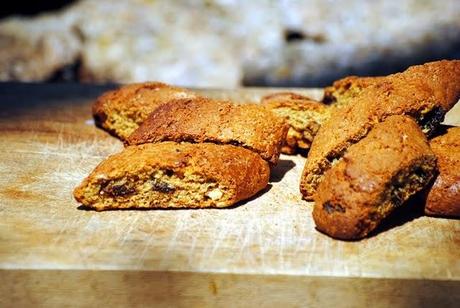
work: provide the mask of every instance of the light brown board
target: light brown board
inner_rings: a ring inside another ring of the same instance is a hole
[[[306,159],[300,156],[282,156],[279,166],[274,170],[270,187],[253,199],[231,209],[127,211],[94,212],[79,209],[72,196],[72,189],[105,157],[122,149],[121,142],[94,127],[90,112],[91,101],[106,88],[86,85],[32,85],[2,84],[0,90],[0,268],[9,274],[0,275],[0,282],[5,294],[25,292],[21,287],[21,279],[29,283],[47,269],[52,277],[77,270],[90,271],[92,279],[106,271],[141,273],[146,271],[183,273],[191,281],[194,274],[218,277],[222,284],[235,287],[235,292],[242,291],[233,275],[257,275],[253,280],[259,283],[279,275],[288,286],[291,276],[293,286],[304,280],[311,287],[325,279],[367,282],[363,278],[382,281],[382,294],[391,294],[398,286],[387,281],[420,281],[428,279],[439,294],[442,283],[453,283],[457,291],[460,284],[460,221],[422,217],[407,210],[401,219],[393,222],[377,235],[359,242],[345,242],[334,240],[316,231],[311,216],[312,204],[302,201],[298,189],[299,177]],[[232,98],[239,101],[257,100],[261,95],[273,90],[243,89],[230,91],[212,90],[199,92],[215,97]],[[450,123],[460,123],[460,107],[448,116]],[[322,93],[317,90],[298,90],[318,98]],[[171,296],[181,296],[169,290]],[[30,272],[37,275],[32,280]],[[141,277],[137,282],[146,283]],[[445,292],[452,293],[452,286]],[[16,285],[7,284],[14,280]],[[181,279],[178,273],[174,279]],[[212,290],[207,295],[214,296]]]

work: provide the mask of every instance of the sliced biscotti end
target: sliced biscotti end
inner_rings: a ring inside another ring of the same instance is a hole
[[[425,208],[425,213],[432,216],[455,217],[460,217],[460,127],[453,127],[448,129],[446,133],[430,140],[430,145],[438,160],[439,173],[434,183],[428,193]]]
[[[107,158],[75,189],[74,194],[75,199],[84,205],[97,210],[140,208],[193,208],[226,207],[233,205],[241,200],[247,199],[266,187],[269,177],[269,165],[260,156],[246,149],[229,145],[220,145],[204,143],[196,144],[166,142],[157,144],[150,144],[128,147],[121,152]]]
[[[350,145],[357,142],[367,134],[374,124],[373,122],[363,124],[358,130],[354,128],[356,118],[360,122],[364,123],[365,119],[360,118],[365,117],[369,114],[364,109],[358,115],[353,112],[357,106],[353,104],[350,104],[341,108],[331,108],[329,120],[324,123],[318,131],[313,141],[305,163],[300,181],[300,191],[304,199],[312,201],[318,185],[321,181],[325,172],[339,160]]]
[[[288,127],[284,122],[262,106],[255,104],[243,104],[239,105],[226,101],[199,98],[168,103],[161,106],[151,113],[145,121],[128,139],[126,144],[131,145],[168,141],[197,143],[206,142],[237,145],[253,151],[272,164],[276,164],[279,158],[280,152]]]
[[[391,116],[385,121],[376,125],[365,138],[350,147],[342,159],[333,166],[325,173],[323,181],[319,185],[315,197],[313,216],[317,229],[335,238],[350,240],[363,238],[376,228],[383,219],[390,215],[393,210],[406,202],[410,196],[426,187],[436,172],[436,157],[429,147],[427,139],[414,120],[405,116]]]
[[[195,98],[195,94],[187,90],[158,82],[147,82],[126,85],[115,90],[109,91],[100,96],[93,105],[92,110],[96,125],[106,130],[122,140],[126,140],[132,132],[138,128],[138,127],[153,110],[163,103],[178,99]]]
[[[361,94],[362,90],[380,81],[382,77],[368,77],[348,76],[344,78],[336,81],[335,81],[332,86],[329,86],[324,89],[324,94],[322,100],[323,103],[332,105],[340,107],[350,103],[352,103],[353,99]]]
[[[261,103],[274,113],[274,114],[287,122],[289,129],[283,146],[280,152],[287,154],[294,154],[301,151],[305,151],[309,149],[314,138],[319,128],[328,118],[329,114],[327,106],[319,102],[313,100],[305,96],[290,92],[279,92],[263,97]]]

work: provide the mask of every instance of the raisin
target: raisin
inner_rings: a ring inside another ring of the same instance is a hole
[[[152,184],[152,189],[156,191],[159,191],[165,193],[171,193],[175,191],[175,187],[173,185],[163,182],[158,181],[154,181]]]
[[[323,209],[329,214],[336,212],[345,213],[346,209],[342,206],[338,204],[334,204],[328,201],[323,204]]]
[[[421,117],[422,118],[418,120],[418,124],[422,127],[422,129],[428,137],[430,137],[434,134],[436,129],[439,125],[444,119],[445,112],[443,108],[439,107],[435,107],[427,113]]]
[[[330,105],[328,104],[332,104],[336,102],[337,102],[337,98],[334,95],[330,94],[326,94],[323,98],[322,102],[325,104]]]
[[[391,201],[394,206],[399,207],[403,202],[404,201],[402,197],[402,193],[401,193],[398,191],[394,191],[391,197]]]
[[[414,174],[416,176],[416,180],[417,184],[423,184],[425,181],[429,176],[426,171],[422,168],[418,167],[420,168],[415,169]]]
[[[108,193],[109,193],[114,196],[123,196],[131,194],[135,191],[133,188],[128,188],[127,186],[123,185],[112,185],[114,186],[110,187]]]

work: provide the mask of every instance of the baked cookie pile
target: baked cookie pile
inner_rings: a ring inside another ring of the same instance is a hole
[[[348,77],[338,81],[325,90],[323,102],[331,105],[329,118],[319,129],[311,146],[300,182],[300,190],[305,200],[315,200],[313,217],[319,230],[335,238],[350,240],[363,238],[375,229],[383,219],[417,192],[424,190],[428,192],[428,196],[425,213],[434,215],[459,216],[459,211],[460,145],[458,128],[451,128],[443,136],[441,126],[445,113],[451,109],[460,98],[460,60],[434,62],[412,67],[401,73],[382,77]],[[435,134],[442,135],[429,141]]]
[[[280,154],[308,153],[300,184],[300,191],[304,199],[315,201],[313,216],[317,229],[335,238],[350,240],[364,238],[398,207],[405,205],[410,197],[422,190],[426,196],[426,214],[441,216],[460,216],[460,128],[444,128],[440,125],[446,112],[460,99],[460,60],[434,62],[412,67],[403,72],[382,77],[347,77],[326,88],[321,102],[291,92],[280,92],[263,97],[260,104],[236,104],[228,101],[206,98],[187,90],[155,82],[129,85],[102,95],[93,106],[93,114],[97,125],[122,140],[126,146],[123,151],[106,159],[74,191],[75,198],[83,204],[97,210],[131,208],[186,208],[227,207],[252,196],[265,188],[268,183],[271,168],[277,164]]]
[[[227,207],[252,196],[267,186],[271,167],[277,164],[281,147],[289,127],[284,122],[262,106],[255,104],[236,105],[228,101],[213,100],[199,96],[189,91],[159,83],[144,83],[129,85],[102,95],[93,106],[93,114],[97,125],[122,140],[127,146],[122,152],[109,157],[98,166],[74,191],[75,198],[84,205],[99,210],[137,208],[190,208]]]

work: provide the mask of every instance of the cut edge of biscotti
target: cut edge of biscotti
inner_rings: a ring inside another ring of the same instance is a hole
[[[217,145],[205,143],[199,144],[165,142],[156,144],[145,144],[126,148],[119,153],[110,156],[96,167],[92,172],[74,191],[74,198],[86,207],[99,211],[114,209],[146,209],[189,208],[222,208],[232,206],[238,202],[251,197],[266,187],[269,177],[269,167],[267,162],[251,151],[230,145]],[[162,160],[161,154],[165,150],[181,152],[185,154],[172,161]],[[239,173],[238,177],[230,177],[228,171],[224,174],[219,172],[224,167]],[[238,163],[234,158],[240,159],[245,163]],[[194,164],[188,159],[193,156]],[[229,155],[235,156],[229,159]],[[145,153],[153,149],[150,153]]]
[[[113,136],[121,140],[121,141],[125,141],[140,125],[139,120],[138,122],[139,117],[121,110],[111,112],[110,114],[103,114],[99,113],[93,115],[95,122],[96,126],[103,129]]]
[[[93,117],[96,125],[121,140],[124,141],[133,133],[152,111],[153,111],[160,105],[171,101],[197,97],[194,93],[187,90],[160,82],[146,82],[142,83],[136,83],[125,85],[113,90],[104,93],[96,99],[92,107]],[[158,96],[157,98],[148,97],[143,91],[147,91],[149,95],[161,94],[168,90],[170,96],[162,97]]]
[[[334,238],[344,240],[359,240],[365,238],[374,231],[383,220],[389,217],[394,210],[408,201],[410,197],[424,189],[430,182],[435,174],[435,168],[436,162],[433,156],[425,156],[415,160],[406,168],[395,175],[389,183],[385,190],[380,196],[381,203],[376,204],[371,214],[371,218],[366,220],[361,220],[356,223],[350,222],[350,226],[339,228],[333,231],[323,224],[316,223],[316,229]],[[315,203],[315,207],[322,207],[324,211],[343,211],[343,207],[339,204],[335,204],[329,201],[319,204]],[[329,222],[332,224],[338,224],[337,220]]]
[[[285,121],[289,126],[289,128],[283,145],[280,151],[284,154],[306,153],[310,147],[313,140],[322,123],[328,119],[329,113],[327,106],[306,96],[291,92],[278,92],[262,97],[261,104],[265,106],[277,116]]]

